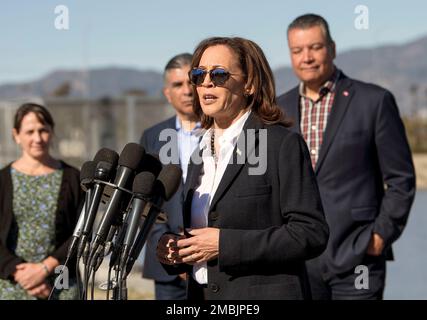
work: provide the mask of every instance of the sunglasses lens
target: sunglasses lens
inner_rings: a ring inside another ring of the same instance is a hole
[[[217,86],[220,86],[225,84],[225,83],[228,79],[230,75],[231,74],[227,71],[223,69],[219,68],[215,69],[210,72],[211,81]]]
[[[199,69],[195,68],[197,69],[192,69],[190,73],[190,80],[194,85],[198,85],[202,84],[206,75],[207,71],[202,69]]]
[[[231,74],[227,71],[223,69],[219,68],[215,69],[214,69],[209,72],[210,78],[210,79],[215,86],[220,86],[225,84],[225,83],[228,79],[230,75]],[[205,69],[195,68],[190,71],[190,80],[192,84],[197,85],[201,85],[203,82],[207,73],[208,73]]]

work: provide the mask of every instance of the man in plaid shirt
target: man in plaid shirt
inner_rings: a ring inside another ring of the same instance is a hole
[[[412,159],[405,132],[394,97],[389,91],[378,86],[350,79],[334,65],[335,54],[335,44],[331,37],[327,22],[319,15],[307,14],[295,19],[288,27],[288,41],[293,69],[300,81],[300,85],[279,97],[278,102],[294,123],[292,130],[301,133],[307,144],[318,183],[326,218],[330,228],[330,236],[327,248],[322,255],[306,263],[313,299],[382,299],[385,284],[386,260],[393,260],[391,245],[401,234],[405,226],[415,194],[415,176]]]

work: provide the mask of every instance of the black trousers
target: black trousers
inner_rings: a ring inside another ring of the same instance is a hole
[[[173,281],[167,282],[163,282],[155,281],[155,300],[186,300],[186,281],[182,280],[180,277],[176,277]]]
[[[306,263],[313,300],[382,300],[385,286],[386,266],[386,260],[384,256],[375,257],[367,255],[359,266],[355,266],[352,270],[342,274],[332,274],[326,264],[322,261],[320,257],[307,261]]]

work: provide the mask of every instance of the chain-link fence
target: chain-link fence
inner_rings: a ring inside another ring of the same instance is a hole
[[[29,101],[44,104],[52,114],[55,122],[55,132],[52,150],[52,155],[79,168],[83,162],[92,158],[101,147],[108,147],[120,153],[125,144],[129,142],[138,142],[143,130],[165,119],[174,115],[174,110],[164,99],[147,97],[127,96],[123,98],[115,99],[104,98],[96,101],[64,99],[57,99],[43,100],[38,98],[22,101],[0,101],[0,117],[1,121],[0,132],[0,165],[3,166],[19,157],[20,150],[12,139],[13,117],[16,110],[21,103]]]

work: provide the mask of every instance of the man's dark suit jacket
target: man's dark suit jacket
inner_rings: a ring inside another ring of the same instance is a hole
[[[220,228],[219,249],[219,257],[208,262],[208,286],[205,299],[304,299],[310,296],[307,281],[304,260],[318,256],[325,248],[328,237],[328,229],[323,213],[319,195],[307,148],[301,136],[294,133],[280,125],[265,125],[252,113],[244,125],[243,133],[250,129],[255,129],[255,145],[239,152],[238,148],[244,135],[240,136],[233,153],[234,161],[228,165],[210,205],[208,216],[208,227]],[[197,186],[203,164],[196,165],[190,161],[189,171],[184,189],[184,227],[191,227],[191,205],[194,193]],[[249,155],[260,155],[259,129],[265,129],[267,133],[266,152],[262,155],[267,164],[265,173],[258,175],[250,175],[249,168],[258,166],[248,163]],[[196,290],[194,286],[195,282],[191,277],[192,267],[185,264],[170,266],[163,265],[170,273],[189,272],[188,297],[191,297]],[[244,157],[237,161],[238,153]]]
[[[156,249],[159,238],[166,232],[179,233],[183,231],[182,210],[182,202],[183,204],[182,192],[183,184],[181,183],[180,187],[172,198],[163,204],[162,209],[166,213],[168,218],[167,223],[164,224],[156,223],[153,227],[147,240],[146,248],[146,252],[144,260],[143,273],[143,277],[162,282],[167,282],[172,281],[177,277],[175,276],[168,275],[159,262],[156,256]],[[160,141],[159,137],[162,130],[167,129],[171,129],[176,130],[176,117],[172,117],[144,131],[140,142],[147,153],[158,154],[160,150],[168,141]],[[174,151],[178,156],[178,146],[173,145]],[[174,163],[178,165],[180,163]]]
[[[415,194],[415,176],[412,159],[405,132],[394,97],[390,92],[378,86],[350,79],[341,72],[337,85],[335,98],[328,121],[315,170],[316,176],[327,221],[331,230],[328,246],[320,258],[327,264],[331,271],[337,274],[352,270],[363,260],[373,231],[379,234],[385,241],[384,257],[392,260],[391,244],[402,234]],[[300,98],[298,86],[278,98],[278,103],[285,111],[286,115],[294,121],[293,131],[300,133]]]

